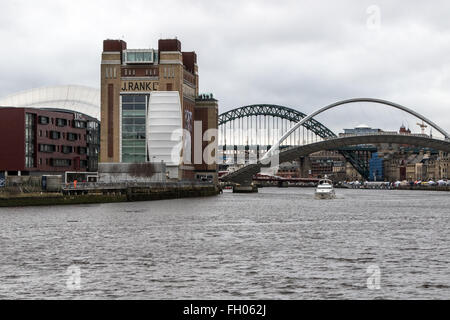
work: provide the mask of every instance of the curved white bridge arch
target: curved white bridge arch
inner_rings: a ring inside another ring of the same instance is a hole
[[[274,155],[274,151],[278,149],[281,143],[285,140],[296,130],[306,122],[312,118],[328,110],[336,107],[342,105],[361,102],[365,102],[376,103],[385,105],[390,106],[394,108],[402,110],[406,112],[419,118],[442,134],[446,139],[450,139],[450,135],[443,129],[430,120],[418,113],[411,109],[396,103],[385,100],[372,98],[354,98],[340,101],[321,108],[304,118],[285,133],[276,144],[274,144],[270,150],[261,158],[261,162],[262,161],[266,160]]]

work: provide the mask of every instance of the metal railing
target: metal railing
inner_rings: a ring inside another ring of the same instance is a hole
[[[342,136],[332,137],[327,137],[323,139],[326,140],[334,140],[348,137],[369,136],[394,136],[392,135],[400,136],[404,136],[419,137],[423,138],[434,139],[444,141],[448,141],[450,140],[444,137],[437,137],[431,136],[424,134],[404,133],[381,132],[373,132],[371,133],[350,134],[346,134]]]
[[[90,190],[118,190],[130,188],[158,188],[181,187],[207,187],[214,186],[214,182],[200,181],[180,181],[176,182],[125,182],[111,183],[89,182],[78,182],[75,187],[74,183],[62,184],[62,190],[77,190],[81,191]]]

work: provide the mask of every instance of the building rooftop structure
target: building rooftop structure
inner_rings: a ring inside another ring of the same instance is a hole
[[[361,124],[352,129],[343,129],[344,131],[344,133],[340,133],[339,136],[343,136],[352,135],[362,134],[377,133],[383,131],[380,129],[372,128],[365,124]]]
[[[58,109],[58,111],[65,109],[85,114],[96,119],[100,119],[100,90],[98,89],[85,86],[73,85],[65,85],[63,86],[57,86],[36,88],[12,94],[9,95],[0,99],[0,106],[23,108],[39,108]]]

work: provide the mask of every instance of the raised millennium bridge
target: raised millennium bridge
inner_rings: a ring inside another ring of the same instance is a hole
[[[308,116],[296,110],[281,106],[271,105],[255,105],[238,108],[219,115],[220,149],[223,153],[224,159],[231,152],[236,160],[236,154],[240,149],[247,153],[256,152],[256,160],[229,174],[222,176],[221,180],[245,184],[251,183],[253,176],[259,172],[262,167],[270,167],[271,165],[291,161],[322,150],[338,150],[355,168],[363,177],[368,178],[368,164],[361,159],[358,154],[365,151],[363,145],[367,144],[386,143],[403,144],[431,148],[450,153],[450,145],[449,134],[443,129],[427,118],[407,107],[385,100],[369,98],[357,98],[337,102],[319,109]],[[404,111],[418,118],[442,134],[443,139],[433,138],[425,135],[409,134],[380,133],[338,137],[329,129],[312,117],[338,106],[359,102],[367,102],[381,104]],[[283,135],[272,133],[280,130]],[[347,146],[357,146],[351,149]]]

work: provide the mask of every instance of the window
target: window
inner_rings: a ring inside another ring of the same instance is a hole
[[[50,138],[54,140],[57,140],[61,138],[61,133],[57,131],[50,131]]]
[[[56,121],[56,125],[60,127],[64,127],[67,126],[67,121],[68,120],[64,119],[57,118]]]
[[[146,153],[146,95],[124,95],[122,98],[122,145],[122,162],[128,163],[145,162],[147,158]]]
[[[73,152],[73,147],[71,146],[62,146],[62,153],[67,154],[69,154]]]
[[[171,83],[167,83],[166,86],[167,87],[166,91],[172,91],[173,89],[173,84]]]
[[[89,130],[90,129],[98,129],[98,123],[94,121],[89,121],[87,126]]]
[[[40,152],[51,153],[56,151],[56,146],[54,145],[40,144],[39,146],[39,150]]]
[[[72,133],[67,133],[67,140],[72,141],[76,141],[78,138],[78,134]]]
[[[52,166],[57,167],[67,167],[71,165],[71,160],[67,159],[52,159]]]
[[[46,125],[49,123],[49,118],[44,116],[39,116],[39,124]]]
[[[26,113],[25,118],[25,167],[30,168],[36,167],[35,166],[35,132],[36,126],[35,121],[36,115],[34,114]]]
[[[74,128],[78,128],[85,129],[87,126],[87,122],[83,121],[75,120],[73,122],[73,126]]]
[[[87,148],[85,147],[78,147],[78,153],[81,155],[83,155],[87,153]]]
[[[155,55],[154,50],[145,50],[140,49],[136,50],[126,50],[124,51],[125,55],[125,59],[126,63],[132,64],[136,64],[153,63],[155,59],[154,60]]]

